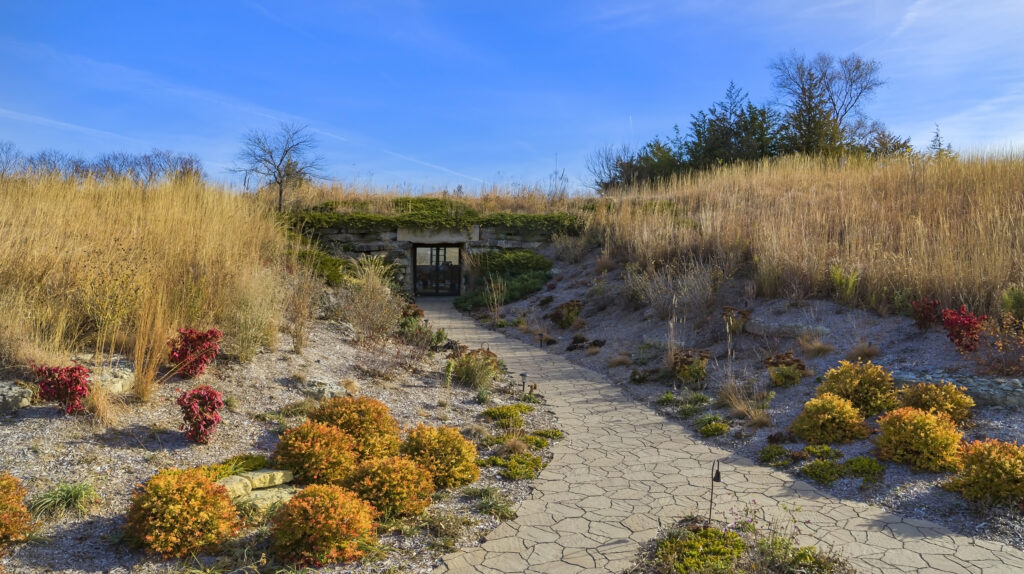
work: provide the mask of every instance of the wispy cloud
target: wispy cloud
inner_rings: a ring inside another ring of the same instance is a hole
[[[24,113],[4,108],[0,108],[0,117],[5,117],[16,121],[90,135],[134,142],[139,142],[140,140],[109,131],[89,127],[32,114]]]
[[[288,29],[311,40],[318,40],[315,36],[306,30],[273,12],[258,2],[250,0],[242,0],[242,4],[265,19],[273,23]]]
[[[989,145],[1003,146],[1010,144],[1024,144],[1024,82],[1009,88],[1005,93],[985,100],[957,112],[944,116],[937,120],[944,138],[956,147],[965,148]]]
[[[477,182],[483,182],[480,178],[405,154],[392,151],[368,138],[355,134],[342,135],[346,130],[339,130],[313,118],[268,107],[216,91],[169,81],[146,71],[108,62],[98,61],[81,55],[64,53],[42,44],[17,44],[16,48],[21,52],[29,51],[84,72],[90,77],[103,78],[104,83],[114,83],[122,90],[135,93],[142,97],[148,97],[155,93],[173,100],[197,103],[208,111],[212,108],[226,110],[235,115],[259,118],[277,123],[285,122],[308,125],[313,132],[321,136],[361,148],[371,152],[379,152],[427,168]],[[0,108],[0,117],[97,136],[111,137],[135,143],[144,143],[140,140],[111,132],[11,110]],[[220,165],[215,161],[210,161],[209,166]],[[5,41],[9,48],[11,42]]]
[[[422,160],[383,148],[379,150],[384,153],[400,159],[437,170],[466,179],[480,183],[484,183],[483,179],[447,168],[443,166]]]

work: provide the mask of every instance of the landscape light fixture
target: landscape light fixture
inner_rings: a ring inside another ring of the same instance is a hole
[[[423,318],[424,327],[429,328],[429,319]]]
[[[527,386],[526,381],[527,377],[527,373],[523,371],[520,375],[522,383],[522,392],[525,394]]]
[[[722,482],[720,467],[720,461],[717,460],[713,462],[712,469],[712,477],[710,493],[709,506],[708,526],[710,526],[711,522],[713,506],[714,488],[714,484],[717,482]]]

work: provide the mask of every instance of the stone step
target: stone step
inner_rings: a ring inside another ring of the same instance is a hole
[[[242,473],[218,480],[217,484],[225,487],[233,501],[238,502],[251,496],[256,491],[267,489],[289,483],[293,480],[293,473],[288,470],[264,469],[260,470]]]

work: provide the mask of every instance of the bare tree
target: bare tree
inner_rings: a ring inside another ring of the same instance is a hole
[[[616,186],[624,184],[622,171],[624,164],[632,161],[635,153],[626,145],[617,146],[607,145],[595,150],[585,158],[585,167],[593,178],[592,187],[599,192],[603,193]]]
[[[67,177],[75,177],[87,175],[90,171],[87,162],[83,159],[58,150],[46,149],[26,158],[25,167],[31,171],[57,174]]]
[[[774,73],[774,87],[789,99],[791,106],[810,96],[821,99],[829,113],[846,135],[860,114],[860,106],[880,87],[886,83],[880,77],[881,64],[875,60],[865,59],[854,53],[838,59],[830,54],[820,53],[814,58],[809,60],[803,54],[791,53],[772,62],[769,67]]]
[[[283,210],[283,197],[285,189],[292,184],[319,178],[322,161],[321,157],[313,155],[316,144],[315,138],[307,131],[308,127],[282,123],[275,133],[252,129],[244,138],[242,151],[238,155],[238,165],[231,171],[244,175],[244,186],[249,187],[250,182],[276,187],[278,194],[278,211]]]
[[[23,163],[23,156],[14,143],[9,141],[0,141],[0,177],[12,175],[22,169]]]

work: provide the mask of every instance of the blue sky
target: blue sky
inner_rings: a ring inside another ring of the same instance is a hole
[[[961,150],[1024,144],[1024,4],[1021,0],[917,1],[792,0],[720,1],[651,0],[572,2],[452,2],[208,0],[144,2],[13,0],[0,4],[0,140],[11,140],[28,153],[51,147],[89,157],[105,151],[142,152],[157,148],[198,154],[213,179],[225,179],[247,129],[272,129],[283,121],[308,125],[315,133],[330,177],[367,184],[427,187],[546,183],[557,168],[576,186],[586,181],[585,157],[597,147],[610,144],[640,144],[680,123],[721,97],[732,80],[760,104],[773,100],[768,62],[786,52],[856,54],[880,60],[886,84],[864,110],[924,148],[937,122],[945,139]]]

